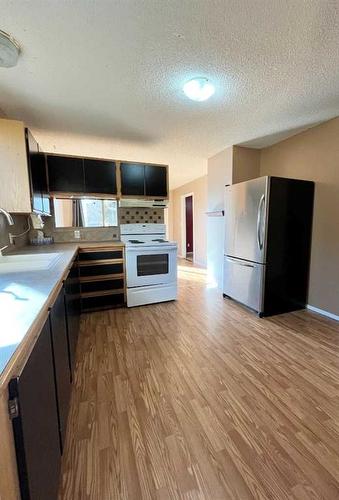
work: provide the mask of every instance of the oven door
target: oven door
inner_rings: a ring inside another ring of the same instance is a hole
[[[170,283],[176,281],[177,275],[177,264],[176,259],[177,255],[177,251],[176,247],[164,246],[160,248],[158,246],[145,248],[126,247],[126,260],[127,288],[159,284]]]

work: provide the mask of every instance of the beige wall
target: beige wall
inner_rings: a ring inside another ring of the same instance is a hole
[[[272,175],[312,180],[316,182],[315,195],[312,248],[309,294],[308,304],[339,316],[339,118],[336,118],[262,150],[260,175]]]
[[[206,263],[207,223],[207,218],[206,214],[207,208],[207,176],[203,176],[170,192],[170,199],[168,215],[168,220],[169,234],[170,238],[178,242],[178,255],[182,255],[182,249],[181,245],[183,225],[182,210],[182,196],[193,193],[194,213],[193,211],[194,251],[194,262],[205,267]]]
[[[260,176],[260,150],[256,149],[239,146],[233,146],[233,163],[232,182],[233,184],[246,181]]]

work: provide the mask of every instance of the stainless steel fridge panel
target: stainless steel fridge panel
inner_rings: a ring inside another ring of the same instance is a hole
[[[264,283],[265,265],[233,258],[228,256],[224,256],[224,268],[223,293],[237,301],[242,303],[258,312],[263,312],[263,289]]]
[[[265,263],[266,251],[266,228],[268,197],[268,177],[266,176],[244,182],[226,187],[225,200],[225,241],[224,254],[232,256],[237,258],[260,263]]]

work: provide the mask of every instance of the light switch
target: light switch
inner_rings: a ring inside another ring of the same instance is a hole
[[[80,230],[74,230],[74,238],[79,239],[80,239]]]

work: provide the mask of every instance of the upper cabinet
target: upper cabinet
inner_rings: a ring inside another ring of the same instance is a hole
[[[14,120],[0,119],[0,154],[1,178],[5,180],[0,186],[0,207],[11,213],[27,213],[36,212],[42,214],[50,214],[49,196],[48,192],[47,177],[44,155],[40,153],[38,144],[28,129],[26,130],[23,122]]]
[[[159,165],[151,165],[136,163],[123,162],[120,164],[121,180],[121,195],[127,197],[131,196],[153,198],[168,198],[168,170],[167,166]]]
[[[114,161],[110,161],[93,159],[88,159],[84,158],[84,168],[85,190],[86,193],[92,193],[113,195],[117,195],[116,170],[116,164]]]
[[[37,143],[30,132],[21,121],[0,119],[0,154],[1,176],[5,181],[0,186],[0,207],[11,213],[27,213],[36,212],[43,215],[50,215],[50,193],[85,194],[109,196],[160,199],[168,198],[168,167],[163,165],[157,165],[134,162],[123,162],[112,160],[79,157],[45,153],[41,152]]]
[[[25,132],[27,155],[28,166],[30,182],[32,210],[40,214],[50,215],[50,202],[48,190],[47,173],[45,158],[44,154],[39,152],[39,148],[38,144],[28,129],[26,129]]]
[[[47,159],[49,183],[49,191],[56,193],[100,194],[113,195],[117,195],[116,168],[116,162],[109,160],[103,160],[68,156],[54,155],[47,155]]]
[[[83,159],[78,157],[53,155],[47,155],[48,174],[49,184],[49,191],[52,192],[77,193],[84,193],[85,189],[84,176]]]
[[[145,195],[152,197],[160,197],[167,198],[168,194],[168,184],[167,167],[158,165],[145,165]]]
[[[121,185],[121,194],[128,196],[138,196],[142,197],[145,193],[145,175],[144,173],[145,169],[143,164],[122,162],[120,165]]]
[[[0,184],[0,207],[12,213],[29,213],[32,211],[31,204],[31,199],[30,184],[28,170],[24,123],[20,121],[3,119],[0,119],[0,168],[2,181]]]

